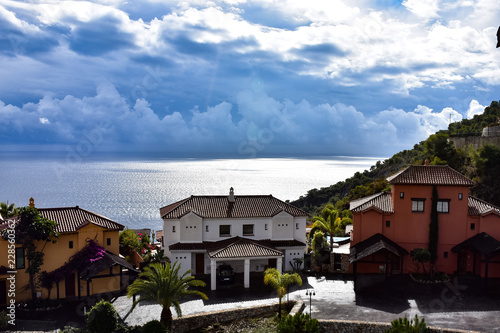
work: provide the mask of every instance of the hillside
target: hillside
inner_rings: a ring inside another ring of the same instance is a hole
[[[497,123],[500,113],[500,103],[494,100],[485,110],[483,114],[475,116],[471,119],[466,119],[449,125],[448,129],[432,135],[427,139],[415,145],[413,149],[402,151],[383,161],[379,161],[368,170],[358,172],[349,178],[330,186],[319,189],[312,189],[291,204],[303,209],[312,215],[317,215],[323,206],[328,203],[334,203],[339,210],[347,209],[349,201],[385,190],[389,191],[390,187],[385,178],[411,164],[423,164],[427,158],[433,165],[447,164],[475,181],[476,185],[472,190],[472,194],[495,205],[500,205],[500,176],[500,147],[493,146],[485,146],[476,150],[472,148],[458,149],[447,139],[451,136],[481,135],[482,128]]]

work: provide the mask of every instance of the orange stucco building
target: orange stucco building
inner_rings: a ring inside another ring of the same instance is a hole
[[[91,262],[79,271],[65,272],[65,276],[60,281],[54,281],[50,296],[45,288],[37,287],[36,293],[40,299],[54,299],[86,296],[116,291],[125,288],[124,267],[127,272],[136,270],[119,255],[119,232],[125,227],[105,217],[76,206],[77,207],[51,208],[37,208],[38,212],[43,216],[58,223],[56,230],[59,234],[56,243],[38,244],[36,249],[44,251],[44,262],[40,271],[53,272],[69,262],[70,258],[92,241],[100,247],[106,249],[99,259]],[[26,272],[27,263],[25,250],[19,245],[9,241],[8,232],[17,222],[17,217],[0,221],[0,229],[5,238],[0,238],[0,252],[9,255],[0,255],[0,305],[5,305],[12,299],[11,292],[14,288],[16,302],[24,301],[31,298],[31,290],[23,290],[28,284],[29,276]],[[33,200],[29,205],[34,207]]]
[[[470,195],[470,189],[475,183],[449,166],[410,166],[391,176],[387,179],[391,185],[391,193],[384,192],[350,202],[350,208],[353,213],[353,231],[350,260],[355,273],[383,273],[387,274],[412,273],[416,271],[416,266],[410,255],[415,248],[429,248],[429,226],[431,219],[431,208],[433,187],[437,187],[438,197],[437,204],[439,229],[438,235],[437,258],[434,270],[448,274],[471,274],[486,277],[500,277],[500,208],[492,205]]]

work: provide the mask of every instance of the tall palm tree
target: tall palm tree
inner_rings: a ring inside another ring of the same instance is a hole
[[[180,265],[177,261],[172,264],[168,262],[164,264],[160,263],[154,263],[147,267],[145,267],[143,272],[139,274],[139,278],[134,281],[128,288],[127,296],[129,298],[135,295],[139,296],[138,300],[134,302],[132,309],[140,302],[152,302],[161,305],[162,309],[160,321],[172,332],[172,313],[169,307],[173,307],[179,317],[182,315],[179,300],[185,296],[195,294],[205,299],[209,299],[205,294],[197,290],[188,289],[191,287],[204,287],[205,283],[201,280],[197,280],[191,275],[191,270],[186,271],[183,275],[179,275]]]
[[[289,285],[297,283],[297,284],[302,285],[302,280],[299,274],[295,273],[289,274],[290,273],[282,274],[275,268],[268,268],[264,273],[264,284],[272,286],[277,291],[279,299],[279,318],[281,318],[281,301],[287,291],[287,288]]]
[[[333,237],[337,234],[341,232],[342,228],[342,220],[340,216],[340,212],[334,208],[333,204],[328,204],[322,211],[320,215],[313,218],[313,226],[311,230],[309,236],[311,240],[317,230],[321,230],[322,231],[330,236],[330,253],[333,249]]]
[[[18,208],[13,203],[9,205],[8,201],[6,202],[0,202],[0,213],[1,217],[5,219],[8,218],[18,215]]]

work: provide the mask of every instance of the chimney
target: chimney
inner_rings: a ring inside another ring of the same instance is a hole
[[[228,198],[228,201],[233,203],[235,202],[234,191],[233,186],[232,188],[231,186],[230,191]]]
[[[430,164],[430,162],[427,158],[424,163],[425,166],[429,166]]]
[[[34,198],[31,197],[29,200],[29,207],[35,207]]]

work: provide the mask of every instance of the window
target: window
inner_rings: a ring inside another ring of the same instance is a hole
[[[175,226],[172,226],[172,232],[175,233],[176,231],[176,230]]]
[[[390,227],[390,222],[388,219],[386,222],[386,227]]]
[[[265,226],[265,230],[268,230],[268,225],[267,224],[263,225]]]
[[[444,258],[448,258],[448,252],[445,251],[444,254]]]
[[[449,213],[449,200],[438,200],[437,205],[437,211],[440,213]]]
[[[463,199],[463,194],[461,193],[458,194],[458,199],[461,200]]]
[[[404,192],[400,192],[400,198],[403,199],[404,197]]]
[[[412,199],[412,212],[424,212],[425,203],[425,199]]]
[[[220,225],[219,232],[220,237],[226,237],[231,235],[231,226],[229,225]]]
[[[296,228],[298,231],[299,227],[299,223],[296,223]]]
[[[210,226],[206,225],[206,232],[209,232],[209,227]]]
[[[254,225],[252,224],[244,224],[243,227],[243,235],[253,235],[254,233]]]
[[[475,230],[475,223],[471,223],[470,226],[470,230]]]
[[[112,245],[111,244],[111,238],[107,238],[107,240],[106,241],[108,246]]]
[[[69,248],[72,249],[73,247],[73,241],[69,241]]]
[[[15,256],[16,262],[16,269],[24,269],[25,267],[25,257],[24,248],[19,247],[15,249],[15,253],[16,257]]]

